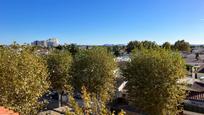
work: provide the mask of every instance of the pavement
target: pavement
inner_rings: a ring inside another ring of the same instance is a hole
[[[38,113],[38,115],[64,115],[67,110],[71,110],[70,109],[68,106],[64,106],[62,107],[56,108],[52,110],[49,110]]]
[[[199,113],[188,111],[184,110],[184,115],[204,115],[204,113]]]

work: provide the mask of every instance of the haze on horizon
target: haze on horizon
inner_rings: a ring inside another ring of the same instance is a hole
[[[0,0],[0,44],[10,44],[14,41],[21,44],[24,43],[29,43],[35,40],[45,40],[54,37],[59,38],[61,44],[67,43],[88,44],[90,45],[95,44],[126,44],[132,40],[147,40],[154,41],[160,44],[166,41],[173,43],[178,40],[184,39],[192,44],[204,44],[204,0]]]

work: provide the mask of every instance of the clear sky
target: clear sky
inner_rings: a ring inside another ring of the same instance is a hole
[[[166,41],[173,43],[177,40],[183,39],[193,44],[204,44],[204,0],[0,0],[0,44],[9,44],[16,40],[19,43],[29,43],[35,40],[45,40],[51,37],[59,38],[61,44],[67,43],[88,44],[125,44],[131,40],[148,40],[155,41],[160,44]]]

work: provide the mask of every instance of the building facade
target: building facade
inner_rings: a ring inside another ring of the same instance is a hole
[[[42,41],[37,40],[32,42],[31,45],[35,46],[48,47],[55,47],[59,45],[59,40],[55,38],[51,38],[47,40],[40,40]]]

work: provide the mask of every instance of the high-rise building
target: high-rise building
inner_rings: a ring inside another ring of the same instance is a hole
[[[39,41],[37,40],[33,42],[32,41],[31,45],[38,46],[47,47],[47,42],[42,40],[43,41]]]
[[[47,42],[47,46],[50,47],[55,47],[59,45],[59,40],[55,38],[51,38],[46,41]]]
[[[41,41],[37,40],[31,43],[31,45],[35,46],[48,47],[55,47],[59,45],[59,40],[55,38],[51,38],[47,40],[43,40]]]

